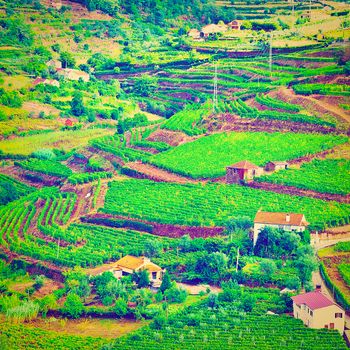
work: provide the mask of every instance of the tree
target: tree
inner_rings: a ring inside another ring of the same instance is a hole
[[[208,282],[212,282],[217,283],[220,279],[227,268],[228,259],[225,253],[215,252],[204,256],[198,259],[195,269],[196,272],[201,275],[204,280]]]
[[[79,91],[75,91],[73,95],[73,98],[71,102],[71,110],[72,114],[76,116],[80,116],[84,114],[85,112],[85,108],[83,102],[83,96],[81,92]]]
[[[266,281],[271,281],[272,275],[276,272],[277,268],[275,262],[270,260],[265,260],[260,263],[260,270],[262,274],[262,275]]]
[[[10,202],[16,200],[19,196],[17,189],[12,183],[3,181],[5,182],[0,181],[0,205],[5,205]]]
[[[149,257],[154,257],[159,256],[163,249],[163,247],[162,243],[158,240],[148,240],[145,244],[145,255]]]
[[[84,306],[80,298],[77,294],[73,293],[69,293],[64,304],[63,313],[72,318],[78,318],[82,315],[84,308]]]
[[[144,75],[135,79],[134,87],[133,88],[134,92],[140,95],[145,97],[149,96],[155,92],[158,87],[158,81],[156,77],[144,74]]]
[[[133,281],[137,283],[139,289],[140,288],[148,287],[150,283],[148,270],[142,270],[137,272],[136,272],[132,275]]]
[[[116,300],[115,305],[113,308],[113,310],[116,314],[118,317],[122,317],[126,315],[128,311],[128,308],[127,303],[124,299],[120,298]]]
[[[312,272],[316,270],[318,266],[318,264],[314,256],[308,255],[304,255],[306,256],[299,257],[295,262],[294,260],[293,264],[298,271],[298,272],[302,285],[304,285],[309,281],[310,281],[312,276]]]
[[[253,295],[249,294],[247,294],[243,296],[242,303],[242,307],[245,312],[251,312],[256,303],[256,299]]]
[[[60,59],[63,68],[74,68],[76,62],[72,54],[68,52],[61,52],[60,55]]]
[[[170,274],[167,272],[166,272],[163,277],[163,279],[160,287],[160,291],[163,293],[168,289],[171,287],[171,283]]]

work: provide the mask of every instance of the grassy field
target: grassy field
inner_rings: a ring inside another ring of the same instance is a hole
[[[350,161],[341,159],[332,159],[320,160],[316,159],[310,163],[303,164],[300,169],[289,169],[258,178],[257,181],[275,183],[284,185],[293,186],[304,189],[308,189],[323,193],[330,193],[346,195],[346,194],[350,193]]]
[[[66,131],[61,131],[16,138],[9,140],[4,140],[0,141],[0,150],[4,152],[4,153],[28,155],[39,149],[48,148],[58,148],[67,151],[74,148],[82,146],[86,146],[91,139],[103,136],[114,134],[115,131],[110,129],[86,129],[88,130]]]
[[[184,185],[152,182],[147,180],[125,180],[111,183],[106,198],[103,212],[122,215],[164,223],[212,226],[225,224],[229,218],[239,216],[247,216],[253,219],[259,209],[276,212],[289,212],[304,213],[312,227],[322,227],[326,225],[335,225],[348,219],[350,212],[350,205],[328,202],[312,198],[291,196],[258,190],[235,185],[211,184],[192,184]]]
[[[263,165],[270,160],[280,161],[285,160],[289,160],[328,149],[334,146],[345,142],[347,138],[339,136],[331,136],[312,134],[298,134],[264,133],[259,132],[255,133],[226,133],[214,134],[207,137],[203,137],[195,141],[181,145],[176,148],[154,156],[149,161],[158,166],[178,173],[196,178],[213,178],[225,175],[225,167],[239,161],[248,160],[258,165]]]

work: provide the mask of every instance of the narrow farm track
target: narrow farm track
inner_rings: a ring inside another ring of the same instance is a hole
[[[137,172],[134,177],[137,178],[146,178],[158,182],[171,182],[183,184],[186,183],[197,183],[203,181],[197,181],[190,178],[184,176],[178,175],[169,171],[158,168],[158,167],[140,162],[129,162],[125,166]]]
[[[247,184],[248,187],[269,191],[291,195],[296,196],[303,196],[315,198],[324,200],[329,201],[335,201],[343,203],[350,203],[350,195],[343,196],[341,195],[325,193],[322,193],[310,190],[306,190],[291,186],[276,184],[264,182],[252,182]]]
[[[321,100],[315,99],[316,95],[307,96],[305,95],[299,95],[295,94],[293,90],[285,87],[281,87],[276,93],[276,97],[286,101],[286,102],[298,104],[310,109],[311,108],[313,112],[318,112],[322,114],[330,114],[334,115],[338,119],[350,123],[350,114],[346,111],[339,107]]]
[[[97,213],[98,214],[87,215],[82,221],[87,223],[94,224],[95,219],[101,220],[105,219],[109,220],[114,219],[121,220],[125,220],[137,222],[141,222],[152,226],[152,234],[162,236],[173,238],[177,238],[187,234],[192,238],[202,238],[213,237],[219,235],[224,231],[224,227],[217,226],[213,227],[195,226],[188,226],[167,224],[163,224],[156,222],[132,218],[120,215],[116,215]],[[110,226],[107,221],[104,224],[103,221],[98,223],[101,225]],[[133,229],[132,223],[129,229]]]

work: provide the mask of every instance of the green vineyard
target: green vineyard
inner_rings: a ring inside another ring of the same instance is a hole
[[[225,175],[226,167],[236,162],[247,160],[261,166],[271,160],[277,161],[288,160],[323,151],[345,142],[348,138],[341,136],[310,134],[280,133],[264,133],[260,132],[252,133],[245,133],[226,133],[214,134],[179,146],[173,149],[151,157],[149,161],[153,164],[165,169],[173,171],[180,174],[194,178],[213,178]]]
[[[124,215],[130,217],[165,223],[200,226],[218,226],[225,225],[230,217],[247,216],[253,219],[259,209],[276,212],[291,212],[304,213],[312,228],[316,229],[348,223],[350,214],[350,205],[324,201],[307,197],[299,197],[263,191],[235,185],[211,184],[193,184],[183,185],[167,183],[158,183],[147,180],[124,180],[110,183],[105,202],[105,207],[101,210],[106,213]]]

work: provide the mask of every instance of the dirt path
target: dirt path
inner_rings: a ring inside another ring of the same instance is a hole
[[[314,98],[318,95],[312,95],[308,96],[304,95],[299,95],[295,94],[293,90],[285,87],[281,87],[277,92],[277,96],[291,103],[295,103],[301,105],[307,109],[309,104],[307,102],[311,103],[313,110],[322,114],[332,114],[340,120],[350,123],[350,114],[346,111],[339,107],[321,100]]]
[[[306,190],[296,187],[270,183],[266,182],[252,182],[247,184],[248,187],[279,193],[282,193],[295,196],[299,196],[310,197],[324,200],[329,201],[335,201],[345,203],[350,203],[350,195],[344,196],[336,194],[322,193],[310,190]]]
[[[146,178],[158,182],[164,182],[187,183],[196,183],[200,181],[198,181],[164,170],[152,165],[136,161],[137,162],[131,162],[126,164],[125,166],[135,171],[136,172],[133,177],[140,178]],[[131,176],[133,174],[127,174]]]

